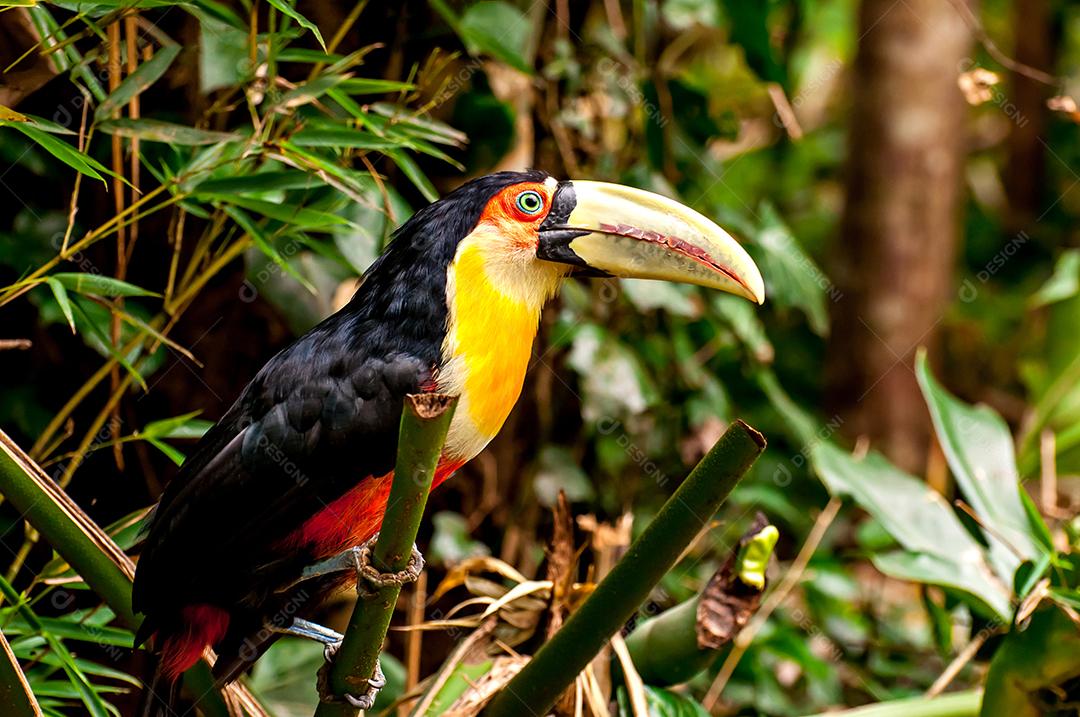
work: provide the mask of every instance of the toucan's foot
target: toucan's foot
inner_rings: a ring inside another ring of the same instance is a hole
[[[367,711],[372,708],[379,693],[386,684],[386,680],[378,660],[376,662],[374,673],[367,681],[368,686],[366,691],[361,695],[347,694],[340,696],[332,692],[329,688],[328,679],[333,660],[341,644],[339,640],[336,644],[327,644],[324,650],[324,656],[328,662],[318,671],[317,682],[317,689],[321,701],[331,703],[344,701],[358,709]]]
[[[314,578],[346,571],[355,571],[357,575],[357,589],[362,597],[384,586],[393,585],[401,586],[415,581],[424,567],[424,559],[414,543],[406,569],[396,572],[381,572],[372,564],[372,553],[378,538],[378,532],[363,544],[348,549],[330,558],[318,562],[304,569],[300,578],[289,587]]]

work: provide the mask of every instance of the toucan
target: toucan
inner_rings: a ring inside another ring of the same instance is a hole
[[[217,672],[224,681],[240,675],[280,632],[291,632],[333,643],[335,633],[305,620],[327,592],[356,579],[347,561],[334,561],[379,532],[390,487],[403,402],[407,394],[436,392],[460,396],[433,482],[436,486],[481,452],[496,435],[519,398],[543,307],[565,278],[576,274],[666,280],[714,288],[762,303],[764,282],[751,257],[730,235],[706,217],[670,198],[635,188],[594,181],[559,180],[539,170],[523,172],[499,172],[470,181],[416,213],[395,232],[383,253],[368,269],[350,303],[269,359],[223,416],[203,437],[166,489],[149,518],[134,581],[133,606],[145,616],[135,644],[153,639],[160,679],[171,685],[212,645],[218,652]],[[311,565],[328,565],[336,569],[311,572]]]

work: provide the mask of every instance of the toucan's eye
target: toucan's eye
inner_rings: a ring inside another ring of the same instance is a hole
[[[543,209],[544,203],[542,196],[537,192],[533,190],[528,190],[518,195],[516,202],[519,209],[527,214],[533,215],[537,214]]]

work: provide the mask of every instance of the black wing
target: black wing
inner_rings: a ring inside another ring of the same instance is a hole
[[[164,494],[153,516],[135,578],[133,607],[148,615],[143,637],[183,605],[201,602],[230,606],[253,589],[259,567],[280,558],[270,552],[271,546],[365,477],[392,471],[404,395],[417,392],[431,379],[432,363],[411,353],[380,350],[377,357],[357,345],[355,332],[346,327],[347,315],[335,315],[269,361],[218,424],[207,433]]]

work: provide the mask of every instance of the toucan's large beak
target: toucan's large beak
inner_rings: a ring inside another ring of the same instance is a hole
[[[601,182],[576,180],[559,182],[547,219],[541,224],[537,256],[542,259],[570,264],[593,272],[620,277],[667,280],[720,289],[760,303],[764,302],[764,285],[759,270],[746,252],[729,234],[703,215],[669,198],[636,188]]]

